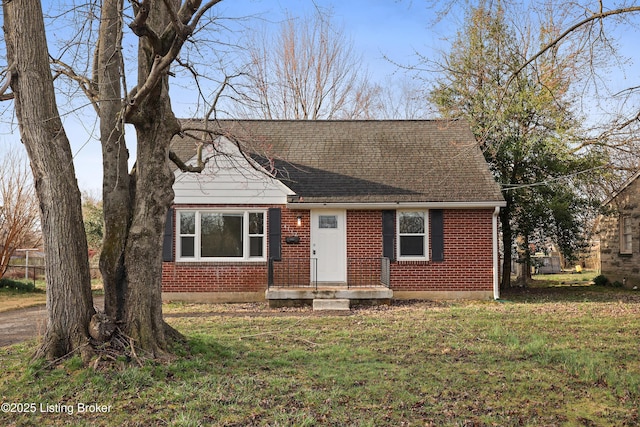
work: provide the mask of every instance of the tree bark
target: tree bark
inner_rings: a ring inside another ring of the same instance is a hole
[[[502,277],[500,286],[501,290],[505,290],[511,287],[511,273],[512,255],[511,248],[513,240],[513,233],[510,220],[511,218],[511,214],[510,210],[511,206],[510,202],[507,198],[507,205],[501,209],[499,214],[502,232],[503,250],[504,250],[503,259]]]
[[[158,357],[167,350],[166,326],[162,316],[161,284],[162,280],[162,244],[166,215],[174,195],[172,187],[174,176],[169,166],[169,143],[174,134],[178,132],[180,128],[167,102],[157,102],[158,119],[149,119],[142,125],[136,124],[138,146],[133,216],[124,258],[128,284],[124,307],[124,318],[127,334],[136,340],[136,345]]]
[[[151,85],[152,73],[157,73],[155,61],[166,54],[173,47],[174,39],[160,40],[141,37],[139,43],[138,87],[149,91],[145,97],[128,112],[127,121],[135,126],[137,138],[137,161],[132,184],[134,188],[132,218],[125,250],[124,260],[127,282],[124,304],[124,322],[126,333],[136,341],[136,345],[156,357],[168,351],[168,340],[165,332],[172,329],[165,324],[162,315],[161,285],[162,279],[162,243],[167,211],[173,200],[173,188],[174,176],[170,167],[169,148],[172,137],[180,131],[181,127],[172,110],[169,94],[168,69],[161,70],[161,78]],[[158,35],[168,25],[170,17],[164,2],[152,2],[144,24]]]
[[[75,176],[71,148],[57,110],[52,76],[50,70],[42,8],[39,0],[14,0],[3,2],[4,26],[8,62],[13,68],[11,87],[15,97],[15,107],[22,140],[28,152],[39,202],[45,252],[47,285],[47,323],[43,341],[35,356],[54,359],[78,350],[85,356],[90,355],[88,327],[91,317],[95,313],[91,292],[87,244],[82,219],[80,193]]]
[[[100,260],[100,268],[103,280],[105,296],[105,313],[116,321],[122,321],[127,278],[124,265],[124,252],[131,219],[131,186],[128,168],[128,152],[124,136],[124,128],[121,74],[124,67],[120,49],[122,33],[122,0],[104,0],[102,4],[99,41],[97,49],[98,66],[95,77],[99,93],[100,134],[103,160],[103,205],[105,232]]]

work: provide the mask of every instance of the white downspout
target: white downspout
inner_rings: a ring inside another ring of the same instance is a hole
[[[498,300],[500,298],[499,279],[499,262],[498,239],[498,216],[500,211],[500,207],[496,206],[493,213],[492,220],[493,260],[493,290],[494,300]]]

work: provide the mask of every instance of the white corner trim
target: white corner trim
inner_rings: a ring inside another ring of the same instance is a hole
[[[499,261],[498,238],[498,216],[500,211],[500,207],[495,207],[494,212],[492,216],[492,241],[493,263],[493,292],[494,300],[498,300],[500,298],[499,277]]]

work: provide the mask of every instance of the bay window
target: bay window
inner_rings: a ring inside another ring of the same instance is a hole
[[[178,211],[179,231],[177,252],[179,260],[186,261],[245,260],[249,261],[266,259],[265,222],[265,211],[222,211],[204,210],[186,211]]]

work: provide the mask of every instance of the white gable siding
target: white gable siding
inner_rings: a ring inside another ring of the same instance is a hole
[[[217,153],[210,159],[203,173],[192,173],[175,170],[175,182],[173,186],[175,194],[174,204],[286,204],[287,196],[294,193],[278,180],[272,178],[262,170],[257,170],[249,164],[233,144],[227,143],[220,144],[219,151],[224,151],[224,155]],[[195,157],[188,162],[188,164],[195,164]],[[203,154],[204,158],[211,155]]]

